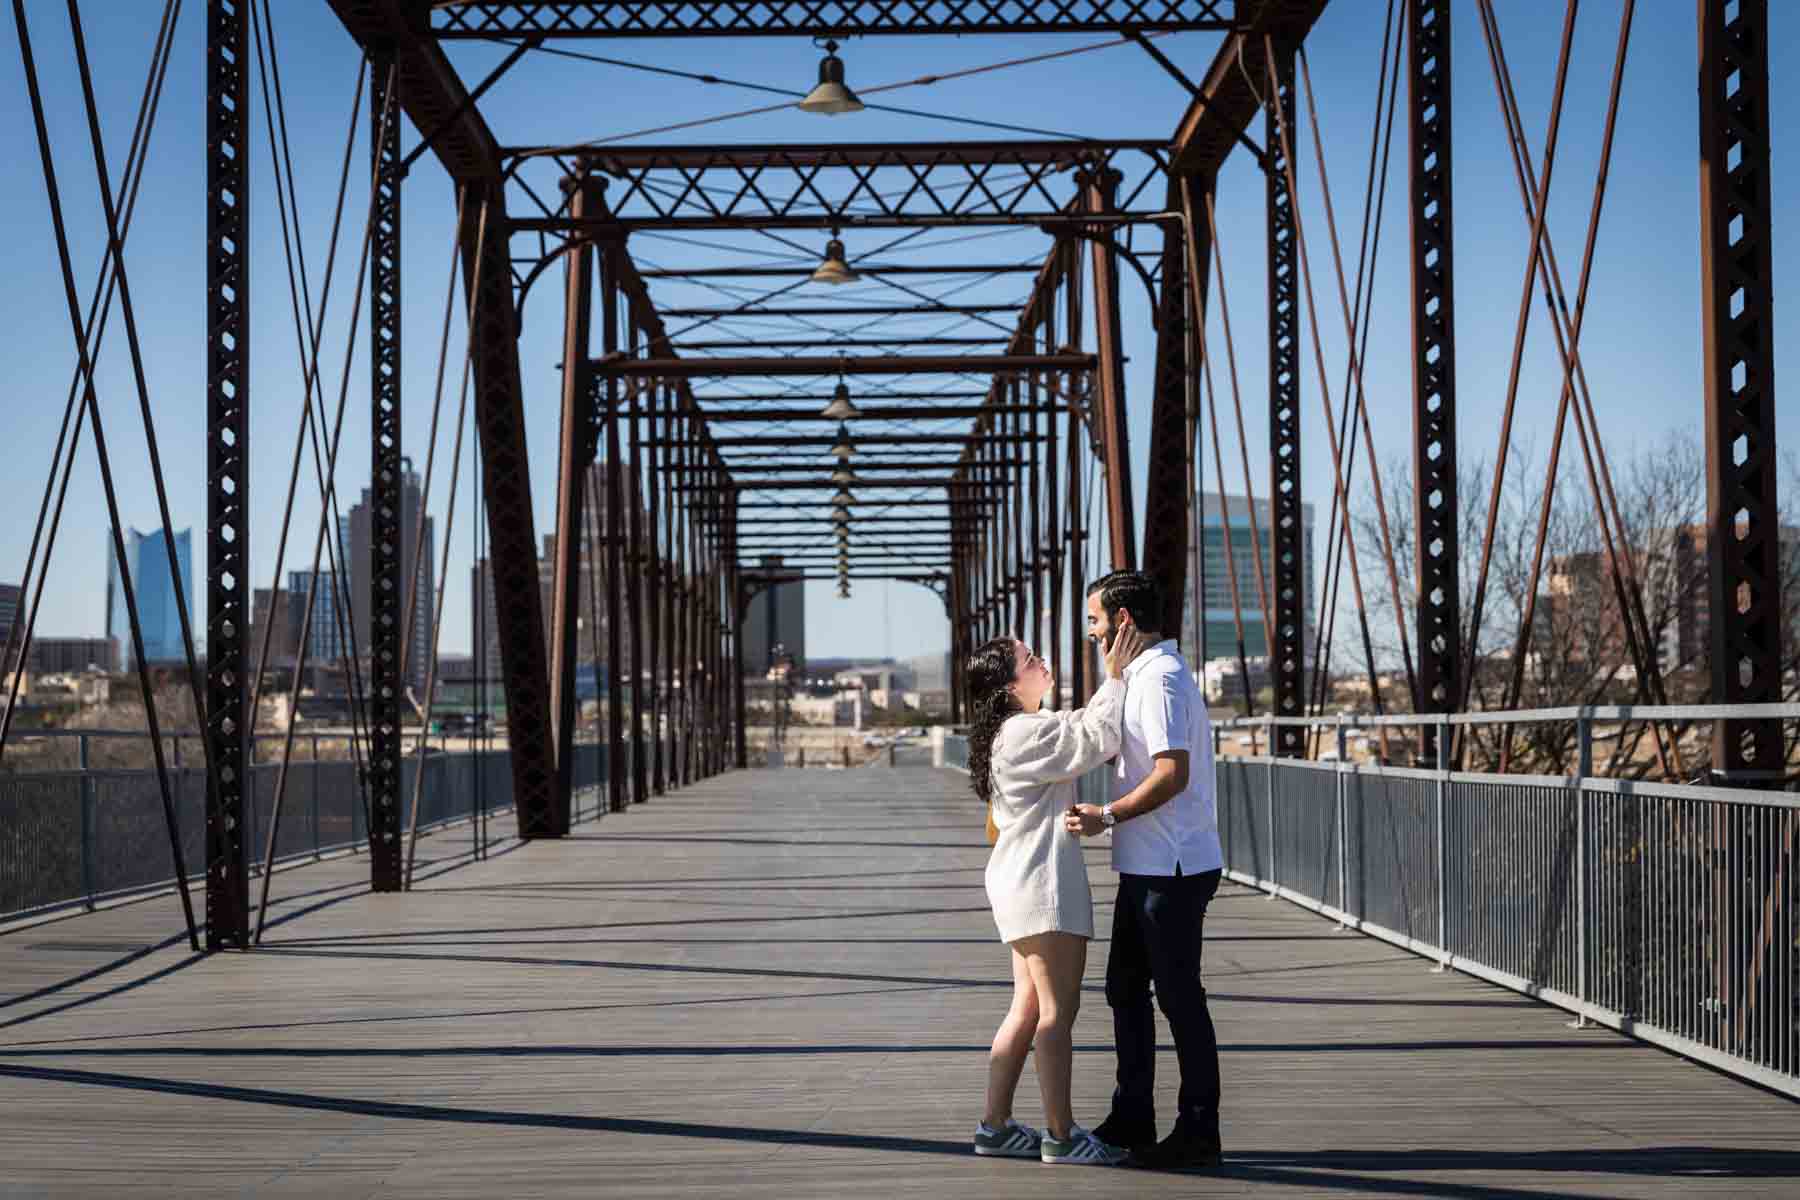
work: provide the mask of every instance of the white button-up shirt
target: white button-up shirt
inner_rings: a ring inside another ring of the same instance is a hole
[[[1187,788],[1152,811],[1117,823],[1112,836],[1113,868],[1120,873],[1165,876],[1199,874],[1223,867],[1217,819],[1214,762],[1208,711],[1194,678],[1172,638],[1141,653],[1123,670],[1126,684],[1122,747],[1117,763],[1114,798],[1120,798],[1137,788],[1152,773],[1155,755],[1172,750],[1186,750],[1189,762]]]

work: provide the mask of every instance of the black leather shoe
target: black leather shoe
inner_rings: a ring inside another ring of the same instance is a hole
[[[1110,1115],[1090,1132],[1093,1136],[1105,1143],[1131,1151],[1134,1156],[1142,1152],[1156,1150],[1157,1144],[1154,1121],[1142,1122],[1124,1121],[1116,1113]]]
[[[1203,1127],[1196,1123],[1178,1121],[1174,1131],[1159,1143],[1141,1150],[1133,1149],[1132,1164],[1146,1168],[1166,1170],[1216,1170],[1222,1166],[1222,1145],[1216,1129]]]

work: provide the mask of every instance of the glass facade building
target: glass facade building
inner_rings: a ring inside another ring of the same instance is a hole
[[[1182,644],[1184,651],[1195,652],[1193,662],[1237,656],[1237,638],[1231,578],[1235,570],[1238,604],[1242,614],[1245,656],[1252,659],[1268,655],[1262,605],[1265,591],[1272,596],[1272,561],[1268,501],[1258,499],[1253,512],[1246,497],[1226,495],[1223,512],[1217,494],[1206,494],[1200,526],[1200,590],[1203,619],[1197,624],[1194,611],[1195,585],[1191,578],[1183,606]],[[1314,575],[1314,513],[1312,504],[1303,504],[1303,581],[1305,624],[1309,639],[1315,622]],[[1266,583],[1260,590],[1257,581],[1257,550],[1259,542]],[[1193,564],[1193,547],[1190,542],[1190,572]]]
[[[176,575],[171,572],[168,537],[160,530],[145,534],[133,529],[126,531],[125,542],[127,566],[134,591],[144,642],[144,658],[150,665],[186,663],[181,632],[181,614],[177,598]],[[106,537],[108,578],[106,625],[107,633],[119,648],[125,670],[137,669],[138,661],[132,635],[124,583],[110,533]],[[173,534],[175,570],[179,572],[180,592],[191,607],[193,600],[191,528]]]

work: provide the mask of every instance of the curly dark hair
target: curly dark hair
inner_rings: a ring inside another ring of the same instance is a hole
[[[1010,687],[1016,676],[1016,641],[1010,637],[998,637],[988,641],[971,654],[965,665],[968,708],[972,718],[968,749],[970,781],[975,794],[984,804],[990,802],[992,793],[991,750],[998,731],[1007,718],[1023,710]]]

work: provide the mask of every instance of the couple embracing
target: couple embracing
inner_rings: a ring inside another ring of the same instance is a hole
[[[1001,938],[1011,949],[1014,996],[991,1049],[985,1110],[974,1139],[976,1153],[1067,1164],[1207,1168],[1219,1166],[1219,1068],[1215,1033],[1199,976],[1204,915],[1221,877],[1210,732],[1205,704],[1175,641],[1159,632],[1163,611],[1158,585],[1142,572],[1114,572],[1091,585],[1087,599],[1087,634],[1103,649],[1107,678],[1085,708],[1071,713],[1039,711],[1055,684],[1043,659],[1016,638],[997,638],[980,647],[968,660],[971,783],[998,831],[986,872],[986,889]],[[1091,1131],[1074,1122],[1071,1107],[1072,1033],[1095,918],[1081,837],[1110,833],[1113,866],[1119,877],[1105,977],[1117,1053],[1117,1080],[1109,1115]],[[1154,1105],[1156,1042],[1152,992],[1171,1029],[1180,1073],[1179,1109],[1171,1132],[1159,1142]],[[1035,1048],[1047,1128],[1041,1132],[1012,1118],[1013,1099],[1028,1051]],[[1076,804],[1078,778],[1116,757],[1110,804]]]

